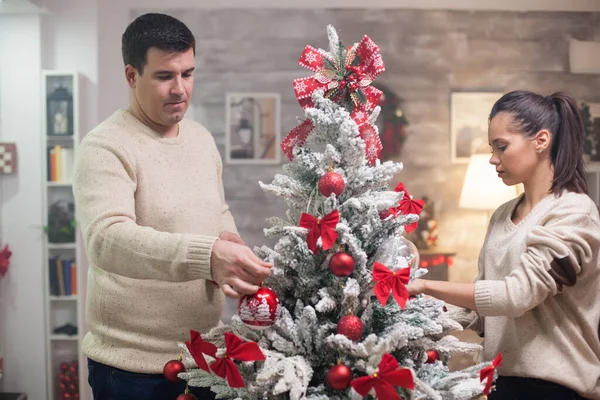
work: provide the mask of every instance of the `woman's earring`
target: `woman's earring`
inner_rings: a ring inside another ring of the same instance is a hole
[[[537,153],[541,153],[542,152],[542,148],[538,148],[537,151]]]

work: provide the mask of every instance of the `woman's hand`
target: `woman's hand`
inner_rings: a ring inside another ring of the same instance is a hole
[[[420,279],[415,279],[406,286],[407,289],[410,295],[410,296],[414,296],[422,294],[424,294],[426,289],[426,285],[427,281]]]

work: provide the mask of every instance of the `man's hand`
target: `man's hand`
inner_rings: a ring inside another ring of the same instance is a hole
[[[246,244],[239,236],[234,233],[226,231],[224,231],[219,235],[219,239],[232,242],[235,243],[246,246]]]
[[[272,265],[261,260],[247,246],[227,240],[218,240],[214,243],[211,256],[211,271],[213,280],[221,287],[225,295],[229,297],[238,298],[246,294],[253,294],[259,289],[259,285],[270,275]],[[236,237],[238,235],[230,234]]]

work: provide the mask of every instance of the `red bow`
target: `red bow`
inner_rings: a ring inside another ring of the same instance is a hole
[[[209,367],[202,353],[209,355],[214,358],[216,358],[217,347],[213,344],[203,340],[199,332],[191,329],[190,334],[191,340],[185,342],[187,348],[194,359],[198,367],[206,371],[206,372],[210,372]]]
[[[488,396],[492,385],[494,377],[494,373],[495,369],[502,365],[502,353],[499,353],[493,361],[491,366],[487,366],[480,371],[480,380],[482,383],[484,379],[487,379],[486,385],[483,393]]]
[[[300,221],[300,227],[304,228],[309,230],[306,240],[309,248],[316,256],[317,252],[317,241],[320,236],[322,239],[322,246],[323,250],[328,250],[333,246],[338,237],[338,235],[335,229],[339,221],[339,214],[338,210],[334,210],[321,219],[320,220],[310,214],[302,213]]]
[[[0,276],[4,277],[8,270],[9,264],[10,266],[10,262],[9,260],[12,254],[10,250],[8,245],[6,245],[0,253]]]
[[[230,387],[235,388],[240,388],[245,386],[236,364],[231,360],[235,359],[241,361],[254,361],[266,359],[259,347],[255,342],[246,342],[230,332],[225,332],[226,354],[223,358],[219,358],[211,364],[210,368],[214,371],[215,374],[222,378],[226,378]]]
[[[399,206],[394,208],[390,208],[389,210],[395,217],[401,214],[405,215],[412,214],[420,215],[424,205],[424,200],[413,200],[412,196],[409,195],[407,190],[402,182],[400,182],[393,191],[400,192],[404,192],[402,199],[401,198],[399,202]],[[413,223],[405,226],[405,231],[409,233],[418,227],[418,221]]]
[[[394,357],[387,353],[385,353],[380,363],[378,371],[372,375],[358,378],[352,381],[351,384],[355,391],[365,397],[371,389],[375,388],[377,399],[382,400],[402,400],[393,386],[397,386],[409,389],[414,391],[414,381],[411,370],[406,368],[399,368],[399,364]]]
[[[410,268],[404,268],[394,272],[379,262],[375,262],[372,273],[373,278],[377,283],[374,288],[374,293],[384,308],[387,303],[388,298],[391,291],[395,300],[402,309],[405,309],[406,302],[410,295],[405,286],[409,282],[410,276]]]
[[[370,86],[374,79],[385,70],[384,64],[378,47],[366,34],[354,50],[351,46],[346,52],[342,47],[340,54],[330,54],[316,49],[309,45],[305,48],[298,61],[300,65],[314,72],[314,76],[297,79],[293,81],[295,94],[303,109],[315,107],[311,97],[316,90],[322,90],[325,96],[346,107],[352,119],[358,124],[361,138],[365,142],[366,148],[365,153],[370,163],[374,164],[382,148],[381,142],[375,127],[367,123],[370,114],[377,105],[383,93],[378,89]],[[314,125],[307,119],[291,131],[281,144],[281,148],[289,160],[293,160],[293,150],[295,146],[303,146]]]

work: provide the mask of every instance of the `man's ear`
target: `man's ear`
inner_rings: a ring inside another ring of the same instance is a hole
[[[136,87],[137,78],[138,76],[137,69],[131,65],[129,64],[125,66],[125,74],[127,82],[130,88],[133,89]]]

